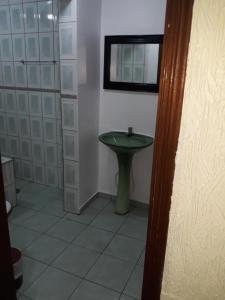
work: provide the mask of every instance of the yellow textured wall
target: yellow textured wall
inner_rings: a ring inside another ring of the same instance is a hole
[[[180,135],[176,163],[168,239],[161,300],[181,299],[186,300],[225,300],[225,0],[195,0],[193,15],[192,27],[185,92]]]

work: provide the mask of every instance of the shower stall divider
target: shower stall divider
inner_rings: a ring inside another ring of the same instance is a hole
[[[40,1],[27,2],[21,0],[13,4],[12,1],[7,4],[1,3],[0,8],[0,50],[1,48],[0,64],[0,147],[2,155],[14,158],[15,171],[16,177],[29,181],[56,187],[62,188],[62,138],[59,130],[61,126],[60,99],[59,56],[58,29],[57,15],[58,7],[56,1]]]
[[[9,1],[1,1],[0,6],[0,150],[3,156],[8,156],[14,158],[16,174],[18,178],[59,188],[64,188],[64,207],[67,212],[80,213],[81,208],[97,193],[98,139],[99,75],[101,0],[55,0],[31,1],[17,0],[15,4]]]
[[[64,189],[64,204],[65,210],[69,212],[80,213],[81,209],[97,194],[98,184],[98,133],[99,89],[100,43],[101,0],[60,0],[60,6],[59,23],[60,51],[61,85],[62,118],[63,140]]]

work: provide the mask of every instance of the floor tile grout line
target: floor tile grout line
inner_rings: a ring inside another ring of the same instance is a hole
[[[39,236],[23,249],[23,251],[27,250],[29,247],[43,236],[47,236],[56,240],[64,242],[68,244],[68,246],[71,245],[77,246],[77,247],[101,253],[101,255],[105,255],[119,260],[122,261],[128,261],[132,262],[132,260],[127,260],[108,253],[105,253],[105,251],[115,237],[116,236],[121,234],[118,234],[120,228],[115,232],[111,232],[109,233],[113,233],[112,237],[104,248],[104,249],[100,251],[96,251],[95,249],[91,249],[81,245],[77,244],[74,243],[83,232],[90,227],[93,228],[93,226],[89,225],[81,224],[85,226],[85,228],[81,230],[81,232],[71,241],[65,240],[50,234],[49,231],[62,221],[65,218],[61,218],[61,219],[56,221],[56,223],[55,223],[44,232],[37,231],[25,226],[19,225],[17,225],[25,229],[26,229],[39,233]],[[134,239],[136,238],[128,237],[134,240],[140,241],[136,239]],[[123,225],[123,223],[122,223],[120,227],[124,226]],[[74,222],[75,224],[75,220],[70,222]],[[106,230],[100,229],[104,231]],[[63,250],[66,250],[67,246],[66,248]]]
[[[128,237],[134,240],[142,241],[144,240],[137,239],[131,236],[119,233],[120,229],[125,223],[127,219],[131,217],[130,215],[125,216],[119,227],[115,231],[111,231],[104,228],[100,228],[92,224],[95,219],[112,203],[111,199],[105,206],[100,209],[99,208],[92,206],[98,210],[97,214],[87,223],[81,222],[67,218],[66,219],[67,213],[63,216],[57,216],[50,213],[44,211],[44,208],[51,204],[49,203],[37,210],[30,207],[23,207],[29,210],[33,211],[34,214],[38,212],[47,215],[53,215],[59,219],[46,230],[42,232],[33,229],[22,225],[21,224],[17,224],[11,221],[12,225],[17,225],[35,232],[39,233],[39,236],[28,245],[26,246],[24,250],[29,247],[30,247],[32,243],[41,238],[41,236],[47,236],[66,243],[66,247],[54,258],[54,260],[47,264],[44,262],[26,254],[23,255],[46,266],[39,276],[29,285],[31,287],[49,267],[56,269],[80,279],[81,280],[77,287],[72,292],[68,299],[72,297],[73,294],[83,281],[87,281],[118,293],[120,295],[119,298],[123,295],[128,282],[133,274],[136,267],[140,263],[144,250],[142,250],[137,260],[132,261],[123,259],[110,254],[105,252],[105,251],[115,237],[116,235]],[[99,259],[103,255],[105,255],[116,259],[120,261],[129,261],[135,263],[126,282],[122,291],[115,290],[90,280],[86,278],[88,274],[91,270],[96,264]],[[71,272],[66,271],[53,265],[55,261],[62,253],[68,249],[71,245],[91,251],[99,253],[94,262],[83,277],[81,277]],[[89,228],[94,228],[108,232],[112,233],[112,236],[103,249],[100,251],[83,246],[75,243],[75,242],[84,231]],[[65,220],[84,225],[84,228],[80,231],[78,235],[76,236],[70,241],[58,238],[50,234],[49,231],[59,223],[63,221]],[[27,220],[33,217],[35,215],[31,215]],[[141,220],[136,219],[140,222]],[[55,202],[53,199],[53,203]]]
[[[28,205],[24,204],[24,200],[20,199],[17,198],[17,204],[15,208],[17,207],[21,207],[27,209],[32,210],[36,212],[42,212],[43,214],[52,215],[51,213],[42,211],[48,206],[48,205],[53,203],[54,204],[58,202],[60,203],[62,201],[61,205],[62,203],[63,205],[63,200],[61,199],[57,199],[53,200],[45,205],[41,206],[43,207],[38,208],[34,208]],[[63,212],[63,209],[62,210]]]
[[[130,276],[129,275],[128,279],[125,284],[122,292],[123,293],[127,285],[127,284],[129,281],[134,271],[136,266],[137,266],[140,259],[141,259],[142,253],[141,253],[138,260],[137,261],[134,265],[134,266],[131,271]],[[125,223],[126,219],[127,221],[128,215],[124,220],[121,225],[118,229],[113,236],[114,237],[110,240],[112,241],[113,239],[118,233],[122,227]],[[104,250],[103,252],[104,254],[104,251],[105,251],[107,247],[106,246]],[[108,244],[109,245],[111,242]]]
[[[54,261],[70,246],[68,245],[67,247],[63,249],[61,253],[50,263],[45,263],[42,261],[34,258],[26,254],[25,253],[25,257],[26,257],[33,260],[37,262],[45,265],[46,267],[41,273],[24,291],[24,293],[37,281],[38,281],[41,276],[46,272],[49,267],[68,274],[77,278],[81,279],[81,281],[79,285],[73,290],[73,292],[68,299],[69,300],[70,298],[76,290],[80,286],[81,282],[85,280],[115,292],[123,294],[125,290],[126,286],[132,275],[136,266],[138,265],[138,259],[137,263],[134,263],[134,267],[133,267],[129,277],[128,276],[128,280],[126,282],[122,291],[115,290],[113,289],[98,283],[90,280],[86,278],[86,277],[90,271],[94,266],[99,258],[100,258],[102,254],[100,253],[93,264],[87,272],[83,277],[81,277],[71,272],[65,270],[53,265]]]
[[[72,242],[66,244],[69,244],[64,248],[62,252],[60,252],[60,254],[56,256],[52,262],[51,262],[50,266],[53,266],[53,264],[63,253],[64,252],[71,246]],[[83,231],[86,229],[81,230]]]
[[[56,215],[48,212],[43,212],[44,208],[46,208],[50,203],[47,204],[47,205],[40,208],[33,208],[27,205],[23,205],[23,203],[19,203],[16,207],[18,206],[19,207],[20,207],[32,210],[36,212],[37,214],[37,212],[42,213],[47,215],[51,215],[55,216]]]
[[[75,291],[76,291],[81,284],[84,279],[85,281],[85,278],[89,272],[96,263],[101,255],[100,252],[99,254],[96,258],[95,261],[88,270],[82,279],[80,283],[77,287],[77,288],[75,288],[73,292],[68,299],[69,300],[72,296]]]
[[[29,227],[25,225],[16,223],[10,223],[14,226],[22,227],[24,229],[32,231],[36,233],[39,233],[40,235],[44,235],[46,231],[39,231],[35,229]],[[56,224],[58,221],[55,222],[53,226],[56,225]]]
[[[89,225],[77,222],[77,223],[84,225],[85,227],[75,238],[70,241],[63,239],[50,234],[49,231],[62,221],[64,220],[64,217],[57,217],[61,219],[58,220],[47,229],[47,231],[41,232],[30,228],[24,225],[19,224],[15,224],[25,229],[27,229],[35,232],[41,234],[37,238],[36,240],[40,238],[43,235],[45,235],[53,238],[67,243],[72,244],[76,241],[83,232],[90,227],[92,228],[96,228],[95,227],[89,224]],[[124,221],[121,225],[116,232],[111,232],[111,231],[109,232],[114,234],[102,252],[103,255],[103,253],[115,237],[117,235],[131,238],[132,239],[138,241],[144,241],[142,240],[136,239],[132,237],[128,236],[118,233],[120,229],[123,225],[125,221],[124,219]],[[108,232],[110,231],[108,231],[101,228],[101,230]],[[82,248],[86,248],[90,250],[94,250],[95,249],[90,249],[86,247],[84,247]],[[117,258],[119,257],[117,257],[109,254],[109,256],[111,256]],[[34,216],[32,216],[28,218],[29,221],[29,219]],[[76,221],[70,221],[75,223],[76,223]],[[77,245],[82,247],[81,245],[77,244],[75,245]],[[24,248],[24,250],[30,246]],[[30,245],[34,242],[33,240]],[[119,258],[122,260],[124,259]]]
[[[35,280],[28,285],[25,289],[26,290],[23,290],[22,294],[27,295],[25,293],[38,279],[39,281],[39,279],[44,273],[48,268],[48,265],[45,264],[45,267],[40,273]],[[40,263],[40,262],[33,259],[31,260],[33,260],[39,263]],[[31,258],[27,256],[27,258],[31,259]]]
[[[17,224],[17,225],[29,230],[39,233],[42,235],[43,235],[54,226],[60,222],[60,220],[55,221],[53,224],[52,224],[44,231],[39,231],[25,225],[21,225]],[[28,221],[34,216],[32,216],[28,218],[27,221]],[[60,217],[56,217],[58,218],[62,219]]]
[[[81,279],[79,283],[74,289],[70,295],[67,299],[68,300],[70,300],[73,295],[75,292],[80,286],[83,280]]]
[[[37,186],[44,188],[41,190],[39,190],[41,193],[45,191],[54,190],[58,192],[62,192],[60,191],[62,190],[56,187],[55,188],[51,186],[45,185],[47,184],[43,184],[32,182],[27,182],[22,185],[23,186],[19,186],[15,185],[17,186],[15,187],[20,189],[20,193],[22,192],[30,194],[31,192],[32,194],[32,192],[28,190],[29,191],[26,191],[26,187],[28,186],[35,185],[39,185]],[[16,179],[16,183],[17,185],[17,180],[19,179]]]
[[[94,218],[90,220],[92,221],[87,222],[89,223],[78,221],[80,220],[75,220],[68,218],[68,214],[72,214],[71,213],[67,213],[63,218],[64,218],[73,222],[77,222],[81,224],[83,224],[89,226],[92,224],[92,223],[101,213],[109,204],[109,203],[103,208],[99,209],[95,208],[95,209],[99,210],[97,214],[93,217]],[[109,230],[104,230],[107,231]]]
[[[101,209],[100,208],[98,212],[93,218],[90,222],[86,223],[77,221],[78,220],[72,220],[74,219],[67,218],[68,213],[65,212],[65,215],[61,217],[69,220],[77,222],[83,224],[87,225],[91,225],[92,222],[100,215],[102,211],[106,209],[108,205],[109,207],[109,205],[114,202],[111,200],[109,200],[109,203],[108,203],[103,207]],[[24,205],[24,206],[20,204],[20,206],[24,207],[25,208],[40,212],[42,212],[44,214],[56,216],[48,212],[45,212],[44,209],[51,203],[49,203],[44,206],[40,208],[32,208],[28,205],[29,206]],[[127,214],[124,219],[126,220],[129,216]],[[95,208],[94,206],[91,207]],[[119,227],[118,231],[120,229]],[[98,228],[97,226],[96,228]],[[108,229],[107,231],[109,231]]]
[[[82,280],[80,284],[84,281],[86,281],[93,284],[106,289],[110,290],[110,291],[118,293],[120,296],[121,292],[120,291],[113,289],[109,287],[105,286],[104,285],[93,281],[85,278],[82,278]],[[75,291],[77,289],[76,287]],[[102,300],[104,299],[99,299]]]
[[[22,187],[23,191],[23,192],[30,193],[31,193],[28,188],[28,191],[27,192],[26,187],[32,188],[31,185],[38,185],[39,191],[41,191],[41,192],[45,190],[51,189],[50,188],[48,185],[39,183],[32,182],[28,182],[30,183],[24,185],[24,187]],[[42,190],[41,189],[42,187]]]
[[[27,202],[24,200],[20,198],[24,198],[22,197],[26,196],[33,197],[31,196],[39,197],[44,196],[50,198],[48,199],[57,202],[61,202],[61,200],[63,204],[63,196],[61,195],[56,196],[53,192],[52,195],[49,189],[49,188],[44,191],[40,192],[39,195],[35,194],[35,195],[33,194],[39,192],[37,191],[33,192],[29,191],[20,191],[17,195],[17,199],[18,201]],[[46,207],[49,203],[48,203],[44,206]],[[43,205],[42,209],[44,207]]]
[[[19,202],[18,207],[19,207],[33,211],[34,214],[38,212],[44,215],[47,215],[64,219],[81,224],[89,226],[90,225],[96,228],[104,230],[110,232],[116,232],[114,231],[97,226],[91,223],[99,216],[104,208],[97,213],[93,219],[89,222],[88,223],[77,220],[72,220],[74,219],[67,217],[69,216],[67,215],[71,213],[67,213],[63,210],[61,211],[65,214],[62,216],[60,216],[55,213],[55,214],[44,210],[49,204],[53,204],[52,203],[48,203],[47,205],[40,208],[33,208],[29,206],[23,205],[20,203]],[[124,224],[127,219],[130,219],[130,216],[126,216],[121,224],[121,226],[115,231],[119,231]],[[120,235],[128,237],[141,241],[143,241],[143,239],[139,239],[132,236],[126,234],[120,233]],[[143,221],[141,220],[136,220],[141,223]],[[29,216],[27,220],[34,216]],[[59,202],[61,201],[56,200]],[[54,201],[53,202],[54,204]]]
[[[102,252],[102,256],[103,255],[105,251],[115,237],[122,226],[122,223],[119,229],[118,227],[118,230],[115,232],[114,232],[112,237],[105,247],[104,248]],[[124,221],[125,223],[125,220]]]
[[[64,247],[53,260],[49,263],[44,262],[33,257],[26,253],[27,252],[23,252],[23,256],[24,255],[37,261],[41,263],[47,264],[48,266],[52,266],[52,263],[67,249],[70,245],[70,243],[68,243],[64,242],[68,245],[65,246],[65,249]],[[43,236],[47,236],[46,233],[44,233],[37,239],[39,239]],[[55,238],[56,240],[61,241],[61,240]],[[28,249],[28,247],[24,250],[25,251]],[[32,245],[28,246],[30,247]],[[53,238],[52,236],[51,238]]]
[[[79,279],[83,279],[82,278],[76,275],[61,269],[57,267],[52,265],[53,261],[50,263],[43,263],[43,261],[41,261],[30,256],[26,254],[24,254],[25,256],[26,257],[35,261],[38,263],[44,264],[46,267],[40,275],[39,273],[39,276],[29,285],[30,286],[26,288],[23,293],[26,295],[26,291],[31,288],[31,286],[35,284],[40,278],[47,270],[47,269],[51,268],[55,269],[59,271],[67,274],[77,278]],[[62,252],[57,256],[58,258],[62,253]],[[67,246],[66,248],[63,250],[66,250]]]
[[[109,289],[115,292],[120,293],[121,293],[121,291],[115,290],[113,289],[98,283],[90,280],[86,278],[86,277],[91,270],[102,255],[104,253],[100,253],[99,251],[99,254],[95,261],[83,277],[82,277],[71,272],[65,270],[61,268],[54,265],[53,265],[55,260],[71,245],[67,245],[69,246],[66,246],[54,260],[49,263],[47,263],[32,257],[25,253],[24,255],[29,258],[39,263],[46,265],[46,267],[44,271],[43,271],[41,275],[50,267],[58,270],[59,271],[66,273],[75,277],[81,279],[81,281],[85,280],[98,285],[107,289]],[[30,284],[29,289],[40,277],[39,275],[38,278],[34,279],[36,280]],[[125,285],[124,284],[124,289],[122,290],[122,294],[127,284],[127,281]],[[136,267],[137,263],[134,262],[134,268]],[[78,285],[73,292],[74,293],[76,289],[77,289],[79,285]],[[116,258],[118,260],[123,261],[125,260],[123,260]],[[86,249],[83,247],[79,247],[84,249]],[[105,255],[111,257],[113,256],[107,255]],[[25,291],[28,289],[27,287]],[[133,270],[132,268],[132,270],[131,273]],[[114,256],[113,258],[115,258]],[[129,277],[130,279],[130,276]],[[72,294],[71,295],[72,297]]]
[[[119,235],[125,237],[133,239],[140,242],[145,242],[145,239],[138,239],[130,235],[122,234],[124,233],[119,233]]]
[[[43,262],[28,255],[25,255],[25,257],[26,257],[33,260],[38,263],[44,264],[46,267],[42,273],[42,274],[32,282],[29,288],[41,277],[48,268],[52,268],[56,270],[67,274],[81,280],[81,281],[86,279],[84,278],[86,277],[83,277],[76,275],[73,273],[62,269],[56,266],[52,265],[53,262],[49,263],[43,263]],[[25,288],[27,289],[23,292],[27,291],[28,288]]]
[[[87,225],[86,230],[89,226],[91,228],[95,228],[99,230],[101,230],[112,233],[114,232],[110,231],[100,228],[98,228],[92,225],[92,223],[97,216],[97,214],[94,219],[88,224]],[[77,240],[78,238],[81,234],[79,234],[72,242],[72,243],[75,242],[76,238]],[[104,208],[98,213],[100,214],[104,209]],[[76,221],[71,220],[71,221],[76,222]],[[107,203],[107,205],[105,207],[109,205]]]
[[[46,187],[42,189],[44,190],[35,191],[25,190],[25,189],[27,187],[21,188],[19,192],[18,194],[17,192],[17,200],[20,200],[20,197],[22,197],[24,193],[26,196],[28,193],[28,196],[33,196],[35,192],[36,193],[40,193],[39,194],[38,196],[39,196],[46,193],[49,189],[49,187]],[[34,195],[37,196],[36,194]]]
[[[133,263],[137,264],[135,263],[139,260],[140,254],[137,259],[131,259],[133,260],[129,259],[124,259],[120,257],[116,256],[112,254],[106,253],[108,252],[104,252],[101,254],[115,259],[122,261],[120,262],[128,262]],[[142,250],[141,253],[142,255]]]
[[[139,259],[141,254],[142,256],[143,252],[143,249],[138,257],[138,259],[132,260],[124,259],[108,253],[105,253],[105,251],[113,239],[117,234],[118,233],[115,233],[107,244],[104,248],[104,249],[100,251],[95,249],[92,249],[82,245],[74,243],[76,239],[71,242],[70,241],[66,241],[51,235],[46,233],[42,233],[34,240],[29,245],[24,248],[22,252],[23,252],[27,250],[29,247],[43,236],[46,236],[59,241],[66,243],[67,245],[61,254],[63,254],[63,253],[68,247],[73,246],[78,248],[85,249],[91,252],[95,252],[99,254],[98,260],[102,255],[104,255],[113,258],[122,262],[127,262],[134,263],[136,266],[136,263]],[[58,256],[50,263],[51,266],[60,255],[56,255]],[[90,226],[88,226],[82,230],[79,235],[80,235]],[[36,259],[31,256],[30,256],[25,252],[24,255],[34,259]],[[37,260],[42,263],[47,263],[40,260]],[[93,266],[91,268],[95,266],[93,264]],[[95,264],[97,261],[94,263]]]
[[[11,224],[15,226],[16,225],[23,228],[28,230],[33,231],[40,234],[41,235],[46,235],[65,242],[69,243],[73,243],[88,227],[93,228],[107,232],[113,233],[117,234],[117,232],[114,232],[100,228],[100,229],[90,224],[81,223],[77,221],[75,221],[65,218],[65,216],[61,217],[57,216],[56,217],[60,219],[58,220],[53,224],[45,231],[39,231],[35,229],[29,227],[25,225],[15,221],[11,220],[10,223]],[[64,220],[69,221],[74,223],[74,224],[78,223],[77,224],[85,226],[85,228],[71,241],[66,240],[52,235],[49,233],[49,231],[62,221]],[[28,217],[25,221],[29,220],[33,217],[34,217],[36,211],[34,211],[34,215]],[[31,208],[30,210],[32,210]]]
[[[17,225],[25,229],[36,232],[37,233],[39,233],[39,236],[35,239],[27,246],[23,249],[22,253],[23,253],[35,242],[41,238],[41,237],[46,236],[46,231],[41,232],[36,230],[34,230],[28,227],[20,225]],[[54,224],[47,229],[47,231],[49,230],[59,222],[61,221],[59,220],[57,220]]]
[[[84,278],[87,280],[87,277],[88,275],[94,267],[99,259],[100,259],[101,256],[102,258],[102,254],[103,256],[105,251],[112,241],[117,234],[118,230],[119,231],[126,219],[125,218],[121,225],[116,232],[115,231],[112,237],[105,247],[104,248],[96,261],[89,270],[86,274]],[[111,256],[111,257],[116,258],[112,256]],[[91,282],[93,281],[88,280]],[[124,287],[125,289],[126,284]],[[97,284],[94,282],[93,282],[93,283]],[[120,258],[119,260],[121,261]],[[109,256],[111,255],[107,255]]]
[[[112,241],[116,235],[118,231],[119,231],[123,224],[121,224],[121,225],[116,232],[110,232],[113,233],[112,238],[110,240],[101,252],[101,255],[99,256],[103,255],[104,252],[109,245]],[[81,232],[72,242],[72,245],[76,240],[81,234]],[[86,227],[85,231],[88,227],[91,228],[89,227],[94,228],[92,227],[96,228],[95,227],[91,225],[91,223]],[[111,203],[109,202],[101,211],[105,210],[103,209],[105,208]],[[86,248],[88,247],[84,247],[82,248]],[[105,229],[100,229],[103,230]],[[77,245],[79,246],[78,243]],[[107,232],[109,232],[108,230]],[[125,223],[125,220],[124,221]]]
[[[93,252],[97,252],[95,253],[99,255],[97,257],[96,259],[92,266],[90,268],[92,268],[92,267],[97,261],[98,259],[101,255],[101,253],[97,251],[92,250],[92,253]],[[73,274],[73,275],[78,277],[81,278],[85,278],[85,276],[86,276],[89,271],[84,275],[84,277],[81,277],[73,273],[68,271],[69,274]],[[51,262],[51,266],[54,267],[56,266],[54,266],[54,262],[58,259],[60,255],[58,255],[55,260]],[[91,251],[91,250],[88,249],[83,247],[75,246],[75,244],[74,247],[82,248],[80,249],[85,249]],[[66,250],[62,252],[64,252],[69,248],[70,247],[69,246],[73,246],[73,245],[69,244],[68,246],[68,247],[67,247],[63,250]],[[68,272],[63,269],[59,267],[55,267],[57,268],[60,270],[65,271],[63,272]],[[62,254],[64,253],[60,253]]]
[[[105,286],[102,284],[98,283],[86,278],[85,276],[82,277],[74,274],[74,273],[64,270],[56,266],[54,266],[50,264],[46,264],[47,268],[46,267],[45,271],[50,267],[57,270],[72,276],[77,278],[81,280],[81,282],[83,281],[87,281],[91,283],[112,291],[116,292],[120,294],[122,292],[117,290],[116,290],[112,288]],[[34,260],[40,263],[40,261],[35,259],[32,260]],[[36,280],[31,284],[33,285]],[[77,286],[74,291],[78,288]]]
[[[100,253],[102,255],[115,237],[116,236],[118,235],[118,232],[109,232],[113,234],[109,241],[107,243],[105,247],[101,251],[91,248],[86,247],[88,246],[84,246],[82,245],[77,243],[77,244],[75,243],[78,238],[89,228],[94,228],[93,226],[89,225],[82,224],[86,227],[85,228],[81,230],[79,234],[71,241],[64,240],[54,236],[47,232],[48,233],[44,233],[44,235],[54,238],[67,243],[71,245],[72,246],[77,247],[91,251]],[[121,261],[130,261],[131,263],[131,260],[127,260],[120,258],[122,257],[117,257],[108,253],[105,253],[105,255],[112,257]],[[105,231],[106,230],[100,229],[103,231]],[[134,239],[132,240],[136,241],[136,239]],[[142,255],[142,251],[143,251],[142,249],[141,253]],[[106,232],[108,232],[107,230]]]
[[[33,244],[33,242],[34,242],[39,239],[42,235],[41,232],[38,236],[27,245],[22,249],[18,249],[22,252],[23,255],[23,252]]]
[[[104,229],[101,227],[99,227],[93,224],[94,220],[98,217],[96,216],[91,222],[89,225],[94,227],[98,229],[101,229],[106,231],[111,232],[115,234],[119,231],[127,219],[127,216],[124,216],[124,219],[118,228],[114,231],[108,230],[104,228]],[[112,202],[110,201],[104,209],[103,208],[101,212],[107,208]],[[112,214],[114,213],[112,210]],[[101,213],[97,214],[100,215],[100,214]]]
[[[110,203],[110,200],[106,198],[99,196],[97,196],[97,197],[90,201],[90,204],[89,202],[88,206],[98,209],[102,210],[106,208]],[[106,203],[102,208],[99,208],[93,205],[93,203],[98,199],[103,199],[107,202]]]
[[[122,292],[123,294],[128,295],[124,293],[125,290],[129,281],[134,273],[136,267],[138,266],[142,256],[143,252],[142,252],[139,257],[137,261],[131,271],[130,276],[129,276],[127,281],[126,282],[126,283]],[[128,296],[130,296],[129,294]],[[143,282],[143,279],[142,280]]]
[[[49,202],[45,204],[42,205],[44,206],[36,207],[32,207],[32,205],[26,204],[25,200],[23,200],[19,198],[17,198],[17,206],[19,206],[31,209],[38,211],[42,211],[43,210],[50,204],[60,203],[63,200],[59,199],[52,200],[52,201],[51,203],[49,198],[48,200]],[[31,197],[33,196],[31,195],[30,195]]]
[[[72,244],[74,240],[74,239],[71,241],[58,237],[54,236],[54,235],[47,231],[45,234],[46,236],[56,239],[60,241],[65,242],[69,244]],[[82,234],[82,233],[88,226],[85,226],[85,228],[81,230],[81,232],[79,232],[79,235]],[[50,230],[54,228],[54,227],[50,229]]]
[[[121,293],[120,298],[117,300],[121,300],[123,296],[129,297],[130,299],[135,300],[141,300],[137,298],[132,296],[127,295],[123,293]]]
[[[45,265],[45,268],[44,269],[30,285],[29,283],[29,287],[27,287],[23,292],[23,295],[27,289],[28,291],[28,288],[30,288],[31,284],[32,286],[34,282],[36,282],[47,269],[49,265],[45,262],[38,260],[30,256],[22,251],[22,257],[25,257],[43,265]]]
[[[41,211],[36,209],[31,208],[27,206],[24,206],[20,204],[16,207],[19,207],[32,210],[34,211],[34,215],[36,213],[41,213]],[[30,219],[31,215],[30,217],[27,218]],[[51,214],[46,214],[49,215]]]
[[[65,216],[60,216],[53,213],[47,212],[42,210],[45,208],[41,208],[41,210],[32,208],[29,207],[24,205],[24,206],[20,204],[16,207],[19,207],[27,209],[32,210],[36,213],[41,213],[45,215],[57,217],[62,218]],[[45,209],[47,207],[46,205]]]

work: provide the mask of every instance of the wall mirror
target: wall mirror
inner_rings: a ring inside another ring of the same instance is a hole
[[[105,36],[105,46],[104,69],[104,89],[135,91],[141,91],[157,93],[159,89],[159,85],[161,54],[163,38],[163,35],[127,35],[125,36]]]

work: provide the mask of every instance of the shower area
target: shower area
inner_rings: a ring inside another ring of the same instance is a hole
[[[91,76],[87,77],[87,67],[91,70],[97,65],[97,50],[89,55],[89,63],[87,63],[87,52],[92,46],[93,50],[98,47],[88,40],[88,36],[98,36],[99,24],[91,18],[87,21],[86,5],[85,1],[52,0],[50,1],[9,0],[0,2],[0,149],[2,156],[13,160],[18,192],[23,192],[23,188],[33,194],[29,201],[33,202],[32,207],[40,207],[42,199],[34,199],[37,192],[50,191],[62,200],[65,212],[78,213],[97,192],[97,183],[96,174],[89,170],[97,170],[97,145],[98,115],[98,81],[93,82]],[[6,199],[14,206],[16,205],[15,186],[10,180],[10,184],[5,184]],[[86,151],[91,147],[93,151],[90,155]],[[16,198],[20,199],[22,194],[18,193]],[[25,202],[26,195],[20,200]],[[80,71],[78,67],[78,55],[79,57]],[[79,12],[80,18],[78,23],[77,17]],[[96,84],[96,92],[92,89]]]
[[[0,5],[0,51],[1,55],[0,94],[0,145],[2,155],[13,159],[16,178],[24,184],[35,183],[37,188],[39,184],[53,187],[59,189],[63,188],[62,130],[60,92],[59,51],[59,27],[57,15],[58,8],[57,3],[49,1],[26,3],[17,3],[20,1],[10,1],[10,5]],[[11,202],[10,191],[7,201]]]

